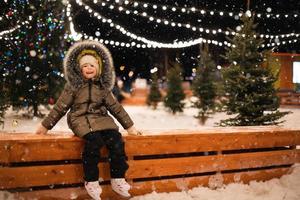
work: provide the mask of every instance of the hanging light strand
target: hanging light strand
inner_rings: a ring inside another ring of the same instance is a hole
[[[188,41],[182,41],[171,43],[162,43],[144,38],[128,31],[123,27],[120,25],[116,24],[110,19],[103,16],[89,7],[88,5],[84,3],[80,0],[76,0],[76,2],[79,6],[83,6],[85,10],[86,10],[90,13],[93,13],[93,16],[97,18],[103,22],[103,23],[107,23],[112,27],[116,29],[123,34],[128,36],[133,39],[136,40],[140,41],[152,47],[165,48],[182,48],[192,46],[201,43],[209,43],[220,46],[226,45],[224,46],[230,46],[230,43],[226,42],[219,42],[215,40],[207,40],[201,37],[197,39]]]
[[[147,45],[143,44],[139,44],[135,42],[133,42],[129,43],[116,41],[112,40],[100,39],[96,37],[90,36],[84,33],[83,34],[76,32],[76,30],[74,28],[73,20],[71,16],[71,5],[68,1],[67,9],[66,10],[66,14],[68,18],[70,25],[70,34],[65,36],[65,40],[67,36],[68,37],[69,37],[76,41],[77,41],[83,38],[84,39],[94,40],[108,45],[124,47],[129,48],[133,47],[142,48],[147,48]]]
[[[227,35],[234,35],[237,33],[234,31],[222,30],[221,28],[215,29],[210,29],[197,26],[194,26],[188,23],[184,23],[174,22],[173,20],[169,20],[161,18],[158,18],[154,16],[149,15],[146,11],[141,13],[137,10],[129,10],[121,6],[115,6],[112,4],[107,3],[103,2],[98,2],[98,6],[99,5],[107,7],[112,10],[116,10],[122,13],[124,13],[128,15],[130,14],[138,16],[145,18],[147,18],[150,22],[155,23],[158,25],[162,25],[167,26],[185,28],[194,31],[198,31],[202,33],[210,34],[215,35],[219,33],[221,33]],[[256,35],[262,38],[279,38],[292,37],[296,36],[296,37],[300,36],[300,32],[299,34],[295,33],[289,33],[285,34],[274,35],[268,34],[258,34]]]
[[[9,37],[9,35],[13,33],[15,31],[19,29],[23,26],[25,26],[32,20],[32,16],[29,16],[27,20],[23,21],[22,22],[18,21],[16,26],[10,29],[6,30],[0,32],[0,39],[11,40],[19,39],[19,37],[17,36],[13,37]]]
[[[262,44],[261,46],[262,48],[269,47],[273,47],[283,45],[295,43],[297,43],[300,41],[297,39],[293,39],[291,40],[276,42],[271,42],[266,44]]]
[[[133,39],[146,43],[144,44],[139,44],[135,42],[128,43],[111,40],[101,39],[98,37],[90,36],[84,33],[83,34],[75,32],[74,25],[72,20],[71,11],[71,5],[67,0],[67,5],[66,14],[70,23],[70,34],[65,36],[65,38],[69,36],[75,40],[78,40],[82,38],[100,41],[102,43],[111,45],[116,46],[126,47],[128,48],[132,47],[143,48],[157,48],[155,47],[164,48],[181,48],[190,46],[195,45],[201,43],[207,43],[216,45],[221,46],[231,46],[231,44],[226,41],[222,42],[217,42],[219,41],[200,38],[189,41],[181,41],[173,43],[162,43],[154,41],[148,40],[145,38],[141,37],[129,32],[124,28],[119,25],[113,23],[111,19],[106,18],[102,16],[98,13],[94,11],[86,5],[84,8],[90,13],[94,12],[94,17],[96,17],[100,20],[101,19],[103,23],[109,23],[111,27],[113,27],[120,31],[121,33],[130,37]],[[290,33],[290,35],[286,34],[280,35],[265,35],[261,34],[258,36],[271,39],[275,38],[275,41],[266,44],[262,44],[261,47],[272,47],[289,44],[296,43],[300,41],[298,39],[300,34]],[[27,20],[18,23],[15,27],[8,30],[2,31],[0,33],[0,39],[11,40],[18,40],[20,36],[10,37],[6,37],[15,31],[23,26],[27,25],[32,20],[32,16],[29,16]],[[298,37],[294,39],[282,41],[278,41],[280,40],[276,38],[287,38],[289,37],[292,36]],[[75,1],[79,5],[83,6],[83,3],[79,0]],[[94,0],[94,4],[98,2]]]
[[[203,15],[209,15],[213,16],[218,15],[222,17],[225,16],[236,18],[236,16],[242,17],[243,13],[244,12],[232,12],[224,11],[218,10],[220,11],[205,9],[206,8],[186,7],[173,6],[160,4],[147,3],[139,1],[134,1],[124,0],[126,1],[115,0],[114,2],[118,4],[122,4],[136,8],[138,7],[143,9],[147,9],[149,8],[155,10],[170,11],[174,12],[187,13],[195,13]],[[296,13],[287,13],[283,14],[267,12],[268,13],[258,13],[255,15],[259,18],[263,18],[264,17],[277,19],[282,18],[288,18],[290,17],[297,18],[300,16]],[[96,3],[100,0],[95,0],[92,2]],[[113,0],[105,0],[108,2],[113,2]],[[267,11],[269,10],[268,8]]]
[[[0,33],[0,37],[13,32],[22,26],[18,25],[16,25],[16,26],[8,30],[1,31]]]
[[[204,32],[207,33],[211,33],[214,35],[218,33],[223,33],[227,35],[234,35],[235,33],[236,32],[226,31],[225,31],[221,29],[216,30],[212,29],[209,29],[197,26],[194,26],[188,23],[181,23],[170,20],[165,19],[156,17],[148,14],[147,12],[143,12],[141,13],[137,10],[129,10],[121,6],[115,6],[112,4],[111,4],[103,2],[98,4],[99,5],[107,7],[112,10],[116,10],[122,13],[124,13],[128,15],[130,14],[138,16],[145,18],[147,18],[150,22],[155,23],[159,25],[162,25],[176,27],[180,27],[188,29],[194,31]]]

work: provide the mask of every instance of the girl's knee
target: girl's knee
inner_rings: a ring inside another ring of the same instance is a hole
[[[122,136],[120,132],[116,130],[111,130],[110,133],[111,138],[115,141],[122,141]]]

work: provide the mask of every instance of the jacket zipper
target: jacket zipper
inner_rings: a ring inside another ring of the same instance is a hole
[[[89,85],[88,86],[88,98],[87,111],[85,112],[88,112],[89,107],[91,100],[91,82],[89,79],[89,83],[88,81]],[[91,132],[94,130],[92,128],[90,122],[87,116],[87,114],[85,117],[87,121],[87,123]]]

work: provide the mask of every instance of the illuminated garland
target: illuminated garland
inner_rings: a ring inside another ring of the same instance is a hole
[[[194,7],[183,7],[173,6],[158,4],[146,3],[138,1],[133,1],[125,0],[124,3],[126,5],[128,5],[132,7],[139,7],[144,9],[151,8],[155,10],[160,9],[164,11],[169,10],[173,12],[189,13],[187,12],[197,13],[203,15],[209,15],[213,16],[215,15],[232,17],[234,18],[243,16],[243,12],[238,12],[218,11],[210,10],[206,9],[202,9]],[[297,14],[281,14],[271,13],[271,8],[267,9],[267,13],[258,13],[255,15],[259,18],[265,16],[268,18],[278,18],[278,19],[283,16],[285,18],[292,17],[297,18],[300,16]],[[115,0],[115,3],[120,4],[122,4],[119,0]],[[96,3],[99,1],[95,0],[92,2]],[[109,2],[112,0],[107,0],[105,1]]]
[[[290,40],[279,42],[274,42],[266,44],[267,45],[263,44],[261,46],[262,48],[267,47],[273,47],[278,46],[282,44],[284,45],[285,44],[297,43],[299,41],[296,39],[292,39],[294,40]]]
[[[153,41],[137,35],[128,31],[123,27],[120,25],[116,24],[110,19],[103,16],[97,12],[93,11],[88,5],[84,3],[80,0],[76,0],[76,2],[79,6],[83,6],[84,4],[84,9],[88,11],[89,13],[93,13],[93,16],[100,20],[104,23],[109,23],[110,27],[112,27],[116,29],[123,34],[126,35],[135,40],[141,41],[148,45],[152,47],[165,48],[182,48],[192,46],[201,43],[209,43],[220,46],[226,45],[224,46],[231,46],[231,44],[225,41],[226,42],[219,42],[215,40],[208,40],[203,38],[199,38],[194,40],[188,41],[181,41],[173,43],[162,43],[155,41]]]
[[[18,20],[16,27],[15,25],[15,27],[8,30],[3,30],[5,31],[0,32],[0,39],[4,39],[6,40],[11,39],[13,38],[6,37],[4,36],[14,32],[16,30],[20,28],[26,24],[29,24],[29,21],[33,20],[32,19],[31,15],[30,17],[29,15],[28,20],[26,20],[20,23]],[[14,39],[18,39],[16,36]]]
[[[174,26],[181,27],[194,31],[204,32],[208,34],[211,33],[214,35],[218,33],[222,33],[226,35],[235,35],[236,33],[237,32],[231,31],[225,31],[221,29],[220,28],[216,30],[214,29],[209,29],[201,27],[193,26],[191,24],[187,23],[180,23],[172,21],[165,19],[155,17],[150,15],[146,12],[140,13],[140,12],[136,10],[132,11],[124,8],[125,7],[119,6],[117,7],[111,4],[106,3],[102,1],[101,6],[105,6],[112,10],[116,10],[120,12],[123,12],[127,14],[131,14],[145,18],[146,18],[151,22],[153,22],[157,24],[163,24],[161,25],[176,27]],[[296,36],[297,38],[300,34],[290,33],[286,34],[275,35],[267,34],[258,34],[259,37],[264,38],[280,38],[291,37]]]
[[[235,32],[224,31],[221,29],[216,30],[203,28],[204,27],[197,27],[187,23],[180,23],[172,21],[165,19],[155,17],[150,15],[146,12],[140,13],[136,10],[132,11],[124,8],[124,7],[121,6],[117,7],[111,4],[108,4],[102,1],[101,6],[105,6],[112,10],[114,9],[120,12],[123,12],[127,14],[131,14],[145,18],[149,19],[148,20],[157,24],[163,24],[163,25],[175,27],[175,26],[180,27],[186,28],[194,31],[198,31],[203,32],[215,34],[220,33],[224,33],[226,32],[226,35],[234,35],[235,33]]]
[[[68,4],[66,11],[66,14],[70,23],[70,33],[69,37],[70,37],[76,41],[77,41],[83,38],[86,39],[98,41],[105,44],[113,45],[117,46],[131,48],[129,47],[145,48],[148,46],[144,44],[138,44],[134,42],[128,43],[116,41],[103,39],[99,39],[95,37],[91,36],[89,36],[86,34],[77,33],[74,28],[73,20],[71,16],[70,17],[71,9],[71,4]],[[66,34],[65,38],[65,40],[67,36]],[[149,45],[148,47],[150,47]]]
[[[0,32],[0,39],[11,40],[18,40],[19,38],[19,36],[12,37],[8,37],[4,35],[8,35],[21,28],[22,27],[28,25],[26,24],[30,24],[29,22],[33,20],[33,17],[32,16],[28,16],[28,19],[20,23],[19,21],[18,24],[19,25],[17,25],[13,28],[9,30],[7,30]],[[28,28],[27,26],[26,28]],[[64,13],[64,10],[63,11]]]
[[[72,21],[71,12],[71,5],[67,0],[67,6],[66,13],[68,18],[70,22],[70,30],[71,34],[69,36],[75,40],[78,40],[82,38],[87,39],[100,41],[102,43],[117,46],[126,47],[131,48],[129,47],[146,48],[180,48],[192,46],[201,43],[207,43],[216,45],[221,46],[231,46],[231,44],[226,41],[222,42],[219,42],[215,40],[211,40],[200,38],[194,40],[188,41],[181,41],[173,43],[162,43],[155,41],[149,40],[143,37],[138,36],[128,31],[121,26],[113,23],[111,19],[106,18],[98,13],[92,10],[90,7],[79,0],[76,0],[76,3],[81,6],[85,5],[84,8],[86,10],[90,13],[93,13],[93,16],[102,21],[102,23],[109,23],[110,27],[113,27],[119,31],[123,34],[135,40],[141,41],[146,44],[139,44],[135,42],[128,43],[111,40],[100,39],[96,37],[85,34],[77,33],[74,28],[74,25]],[[298,42],[298,39],[295,39],[284,41],[279,42],[278,38],[280,37],[282,38],[294,36],[298,38],[300,34],[290,33],[291,34],[273,35],[267,35],[261,34],[257,36],[261,37],[270,38],[270,39],[275,38],[275,42],[273,42],[266,44],[262,44],[261,47],[271,47],[278,46],[282,44],[289,44]],[[29,16],[28,20],[17,24],[21,24],[23,25],[18,25],[11,29],[0,32],[0,39],[10,40],[19,39],[19,36],[13,37],[6,37],[3,35],[8,35],[18,29],[22,26],[30,23],[28,22],[32,20],[32,16]],[[203,31],[210,32],[214,32],[213,30],[207,29],[203,29]],[[225,31],[226,36],[231,33]],[[219,28],[217,32],[223,32]],[[130,14],[130,11],[124,11]],[[98,2],[94,0],[94,4]],[[236,34],[234,31],[232,35]],[[65,38],[68,37],[66,34]]]
[[[14,28],[7,30],[1,31],[0,34],[0,40],[2,37],[1,36],[14,32],[15,30],[21,27],[20,25],[16,25]]]

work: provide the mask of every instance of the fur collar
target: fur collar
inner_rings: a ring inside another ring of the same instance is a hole
[[[81,74],[79,65],[77,61],[77,58],[81,51],[85,49],[91,49],[96,51],[101,57],[103,61],[103,70],[101,76],[96,81],[103,87],[111,91],[114,86],[115,82],[115,72],[111,55],[108,49],[102,44],[98,42],[89,40],[77,42],[72,46],[71,46],[66,55],[64,59],[64,68],[65,78],[70,87],[75,91],[82,86],[85,82]]]

